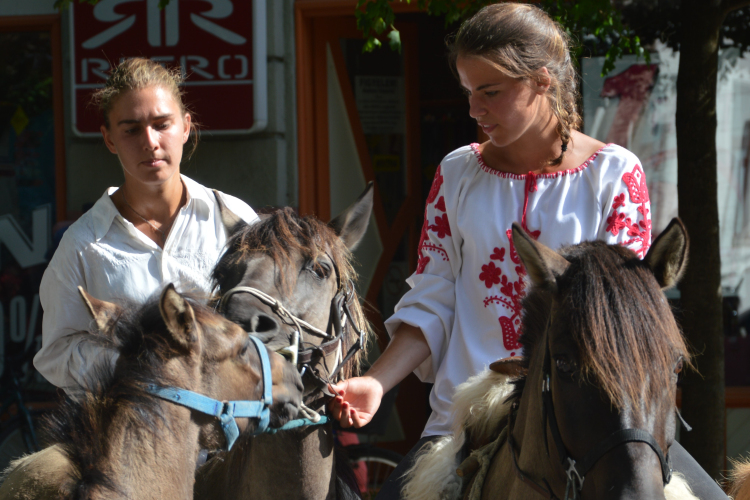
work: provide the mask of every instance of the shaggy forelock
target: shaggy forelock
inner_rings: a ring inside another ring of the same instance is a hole
[[[582,375],[600,386],[615,406],[621,410],[629,404],[636,414],[642,411],[649,412],[649,404],[658,398],[663,387],[669,386],[677,356],[683,356],[685,363],[689,363],[688,349],[665,297],[650,270],[633,252],[626,248],[596,241],[562,249],[561,254],[572,264],[559,279],[552,324],[554,332],[568,331],[578,346]],[[531,287],[524,301],[523,332],[521,339],[526,367],[543,334],[554,302],[549,292]],[[521,379],[514,394],[519,397],[525,383]]]
[[[264,219],[253,224],[246,224],[231,236],[226,246],[226,250],[211,273],[217,300],[226,291],[240,284],[249,260],[257,256],[266,255],[272,259],[277,270],[293,269],[295,272],[277,272],[275,277],[277,285],[285,293],[289,293],[295,286],[299,272],[295,269],[297,256],[301,255],[304,260],[314,262],[325,254],[332,260],[342,286],[348,286],[356,282],[357,276],[352,264],[352,254],[333,229],[323,222],[312,216],[299,216],[290,206],[274,212]],[[348,305],[357,323],[365,328],[366,338],[371,336],[370,326],[365,317],[355,289]],[[350,365],[343,368],[342,375],[346,378],[357,373],[363,351],[359,351]],[[349,334],[345,338],[344,353],[356,340],[356,333],[347,321]]]

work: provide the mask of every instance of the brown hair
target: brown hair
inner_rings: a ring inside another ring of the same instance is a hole
[[[556,165],[561,163],[572,131],[580,128],[581,118],[576,108],[578,94],[577,75],[569,53],[569,37],[563,28],[537,6],[507,2],[486,6],[462,24],[455,36],[447,41],[451,66],[455,74],[457,56],[474,56],[481,57],[493,63],[505,74],[514,78],[538,81],[540,68],[546,67],[550,76],[550,87],[546,94],[558,122],[557,131],[563,142],[562,154],[549,164]]]
[[[180,110],[182,116],[190,112],[192,118],[193,113],[184,103],[182,99],[183,91],[178,87],[184,80],[180,68],[166,68],[158,63],[146,58],[135,57],[124,60],[113,69],[103,88],[96,91],[91,98],[91,103],[96,106],[103,115],[104,125],[108,130],[110,126],[109,115],[116,101],[127,92],[154,86],[160,87],[169,92]],[[193,145],[188,157],[192,155],[197,147],[198,139],[198,123],[192,119],[190,127],[193,138]]]

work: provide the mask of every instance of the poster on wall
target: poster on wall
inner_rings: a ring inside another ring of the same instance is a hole
[[[52,58],[49,32],[0,32],[0,45],[6,50],[0,51],[0,178],[0,385],[10,388],[14,377],[24,388],[53,389],[33,368],[31,360],[41,345],[41,323],[42,313],[39,300],[39,285],[51,252],[55,200],[55,149],[52,92]]]
[[[266,28],[266,0],[171,0],[164,8],[160,8],[160,0],[102,0],[94,6],[87,4],[70,4],[70,48],[73,131],[80,136],[99,136],[101,119],[89,103],[92,92],[102,87],[114,65],[128,57],[148,57],[168,67],[179,67],[186,79],[183,86],[185,102],[194,110],[205,132],[211,134],[253,133],[264,129],[267,123]]]
[[[657,45],[650,65],[630,55],[617,62],[614,70],[604,78],[600,77],[604,58],[583,59],[584,132],[606,143],[614,143],[629,149],[639,157],[646,176],[651,206],[653,237],[657,236],[678,213],[677,184],[677,147],[675,123],[677,77],[680,54],[662,45]],[[742,56],[736,48],[720,52],[717,89],[717,169],[722,285],[725,310],[725,332],[727,336],[727,385],[750,385],[750,366],[746,361],[750,355],[750,215],[750,58]],[[697,239],[701,235],[689,235]]]

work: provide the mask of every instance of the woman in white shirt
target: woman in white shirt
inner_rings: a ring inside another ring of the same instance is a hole
[[[179,70],[168,70],[149,59],[133,58],[124,61],[116,67],[103,88],[95,94],[94,101],[102,112],[104,120],[101,130],[107,148],[118,157],[124,173],[124,183],[118,188],[110,187],[90,210],[68,228],[43,277],[40,288],[40,298],[43,309],[43,345],[34,359],[35,368],[53,384],[74,394],[87,386],[87,375],[100,363],[114,363],[116,353],[89,342],[87,336],[91,321],[77,291],[78,285],[97,298],[117,303],[143,303],[167,283],[174,282],[180,291],[207,294],[210,290],[210,272],[222,251],[226,238],[213,191],[180,174],[183,147],[196,127],[181,98]],[[227,207],[249,223],[258,217],[249,206],[233,196],[221,195]]]
[[[415,452],[426,442],[451,432],[450,404],[456,387],[498,359],[520,355],[519,330],[525,271],[510,239],[511,224],[518,221],[534,238],[552,248],[596,239],[627,246],[643,258],[651,243],[651,223],[649,197],[639,158],[618,145],[602,143],[577,131],[581,120],[576,108],[577,80],[565,32],[540,9],[532,5],[508,2],[487,6],[463,24],[449,47],[452,65],[469,100],[470,113],[490,140],[464,147],[449,154],[438,167],[426,207],[417,270],[407,281],[411,287],[385,323],[392,341],[365,376],[347,380],[332,388],[338,393],[330,408],[344,428],[365,426],[376,412],[383,394],[413,371],[422,381],[434,383],[430,398],[432,412],[421,438],[382,490],[377,498],[400,498],[400,477],[411,464]],[[722,493],[700,468],[714,493]],[[683,471],[689,478],[699,475],[687,466]]]

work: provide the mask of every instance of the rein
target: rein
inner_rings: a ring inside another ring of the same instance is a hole
[[[267,351],[262,342],[253,336],[249,336],[259,355],[262,370],[263,396],[259,401],[219,401],[186,389],[171,387],[165,387],[152,384],[147,387],[148,392],[160,398],[196,411],[219,419],[227,442],[227,450],[230,450],[240,434],[235,418],[259,418],[258,426],[252,435],[254,435],[277,430],[268,428],[270,416],[269,408],[272,403],[272,386],[271,369]]]
[[[579,500],[585,476],[605,454],[618,446],[632,442],[641,442],[647,444],[656,454],[660,462],[663,484],[669,484],[672,475],[671,462],[668,452],[665,458],[659,445],[651,434],[641,429],[621,429],[614,432],[600,442],[579,461],[574,460],[569,453],[562,440],[555,413],[550,384],[551,376],[551,358],[548,341],[545,347],[545,355],[542,374],[543,432],[546,448],[549,455],[546,429],[548,425],[553,437],[560,461],[567,478],[564,500]],[[516,443],[512,433],[515,420],[515,412],[518,406],[516,401],[508,415],[509,422],[508,441],[514,470],[519,479],[545,498],[553,500],[558,500],[546,480],[542,479],[544,486],[540,485],[523,472],[518,465],[516,455]],[[551,325],[552,315],[550,315],[547,325],[547,333]]]

